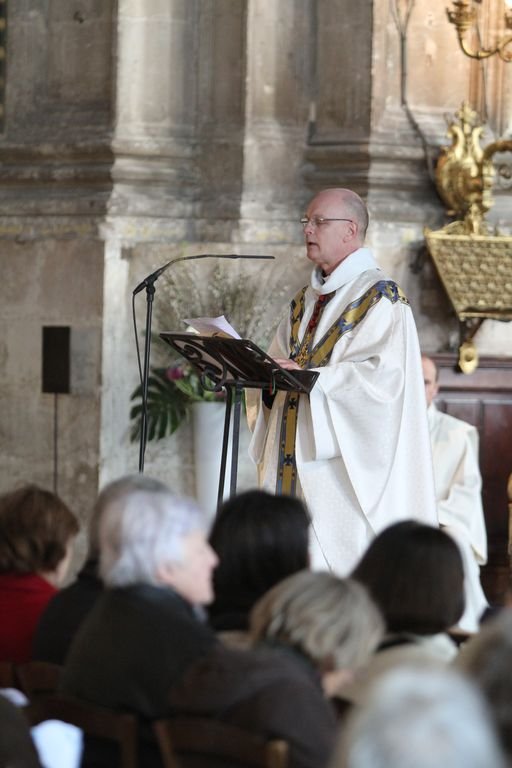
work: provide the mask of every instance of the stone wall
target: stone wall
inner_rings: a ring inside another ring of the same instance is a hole
[[[25,2],[7,1],[7,28],[6,79],[3,132],[0,138],[0,266],[2,276],[0,310],[0,357],[4,374],[0,387],[0,491],[4,491],[27,481],[53,488],[55,471],[54,420],[57,411],[57,490],[84,521],[87,517],[98,486],[102,347],[104,246],[98,228],[105,215],[112,188],[111,178],[112,152],[114,3],[108,0]],[[57,325],[71,328],[71,394],[42,394],[42,327]]]
[[[53,476],[52,441],[53,397],[41,394],[41,327],[54,324],[72,327],[72,394],[59,396],[59,491],[86,518],[98,485],[138,467],[137,445],[129,444],[130,395],[138,381],[131,313],[131,291],[146,274],[175,256],[198,253],[265,253],[277,259],[263,278],[260,271],[246,278],[249,299],[263,279],[291,295],[308,274],[298,219],[308,198],[323,185],[352,186],[368,200],[372,221],[368,239],[383,267],[400,282],[411,299],[423,346],[433,352],[457,343],[457,324],[430,260],[424,253],[423,226],[442,226],[445,217],[432,181],[432,162],[445,139],[446,121],[467,97],[480,106],[485,102],[481,68],[463,57],[442,7],[417,0],[405,31],[402,4],[381,0],[278,0],[8,0],[5,130],[0,137],[0,224],[2,283],[0,356],[6,373],[0,391],[0,490],[29,479],[51,486]],[[179,491],[194,492],[190,426],[184,425],[170,440],[147,447],[146,472],[165,478]],[[506,66],[488,62],[486,95],[490,129],[499,135],[510,132],[511,76]],[[481,352],[507,353],[510,349],[511,326],[486,322],[477,337]],[[497,183],[495,219],[505,229],[510,222],[510,164],[504,155]],[[212,268],[203,260],[194,280],[207,287]],[[143,292],[135,300],[140,331],[146,318]],[[242,460],[241,485],[254,483],[254,471]],[[163,277],[157,284],[157,300],[173,300]],[[267,314],[276,312],[276,287]]]

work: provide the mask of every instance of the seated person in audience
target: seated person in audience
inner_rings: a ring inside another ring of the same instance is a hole
[[[354,709],[346,724],[330,768],[506,768],[484,701],[470,683],[448,668],[426,669],[406,666],[389,672],[380,679],[360,707]]]
[[[507,756],[509,765],[512,765],[512,688],[511,681],[512,659],[512,611],[510,607],[483,625],[479,633],[465,643],[455,662],[456,666],[470,677],[480,689],[487,701],[504,750]]]
[[[407,661],[421,661],[446,664],[454,658],[458,649],[448,633],[462,615],[464,604],[464,575],[462,561],[457,545],[450,536],[439,529],[410,520],[400,522],[388,527],[374,539],[353,572],[352,577],[366,586],[381,611],[386,623],[387,633],[370,663],[359,680],[357,688],[351,688],[349,695],[361,695],[363,687],[388,668]]]
[[[218,559],[205,538],[205,519],[201,510],[190,500],[177,497],[164,484],[141,475],[123,481],[123,491],[115,494],[107,488],[108,497],[99,522],[100,572],[106,587],[84,620],[72,643],[64,665],[63,690],[72,695],[109,708],[126,710],[150,720],[168,713],[168,694],[172,685],[178,682],[189,665],[210,650],[217,641],[213,632],[202,620],[200,607],[213,599],[212,574]]]
[[[102,517],[104,510],[118,498],[122,498],[131,490],[137,490],[138,476],[135,480],[130,475],[111,483],[100,493],[94,507],[89,526],[89,543],[87,559],[75,582],[58,592],[50,601],[42,614],[35,632],[32,651],[34,659],[63,665],[72,640],[83,620],[89,612],[103,590],[103,583],[99,574],[99,550],[98,533],[99,521]]]
[[[354,581],[340,579],[330,574],[303,571],[289,577],[274,587],[255,605],[250,618],[250,632],[254,645],[254,650],[239,650],[219,645],[204,659],[189,669],[180,685],[172,691],[171,703],[176,713],[184,715],[210,716],[270,738],[283,738],[290,744],[290,768],[320,768],[325,765],[332,750],[337,729],[336,709],[328,697],[337,694],[358,667],[366,662],[382,636],[383,622],[379,612],[363,587]]]
[[[309,520],[305,507],[299,499],[287,496],[276,496],[261,490],[251,490],[225,501],[216,517],[210,536],[210,544],[217,554],[220,562],[214,573],[214,586],[215,598],[208,610],[211,624],[215,630],[222,633],[222,640],[246,645],[249,613],[256,601],[272,587],[287,576],[307,568],[309,564],[308,544]]]
[[[31,660],[33,634],[42,612],[59,587],[66,575],[71,557],[74,539],[79,529],[78,521],[61,499],[56,494],[31,485],[0,496],[0,661],[25,662]]]

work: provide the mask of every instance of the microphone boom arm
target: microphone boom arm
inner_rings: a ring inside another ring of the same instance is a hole
[[[239,259],[275,259],[275,257],[270,255],[250,255],[236,254],[232,255],[228,254],[197,254],[199,255],[185,256],[176,258],[169,261],[150,274],[139,283],[133,291],[133,296],[137,295],[141,291],[149,286],[154,284],[159,277],[173,264],[184,261],[197,259],[212,258]]]
[[[152,309],[155,291],[155,284],[159,277],[173,264],[184,261],[208,258],[237,259],[272,259],[276,257],[268,255],[220,254],[198,254],[196,255],[184,256],[172,259],[151,273],[137,285],[132,294],[132,302],[136,295],[145,289],[147,306],[146,313],[144,355],[144,362],[141,385],[142,396],[141,427],[139,450],[139,472],[143,473],[148,428],[147,419],[147,401],[151,343]],[[139,348],[136,333],[137,352]],[[139,362],[139,372],[140,370],[140,357]]]

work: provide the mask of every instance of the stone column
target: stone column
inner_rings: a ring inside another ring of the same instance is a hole
[[[312,192],[327,186],[343,186],[350,187],[364,196],[367,192],[368,158],[371,118],[372,73],[371,69],[373,4],[370,0],[362,0],[356,4],[348,0],[327,0],[313,5],[311,19],[311,39],[312,55],[310,85],[310,116],[306,157],[305,180]]]
[[[3,330],[0,351],[5,371],[0,400],[0,451],[5,458],[0,468],[0,490],[4,492],[29,481],[51,488],[54,480],[53,442],[54,436],[54,409],[57,404],[57,489],[64,499],[85,523],[97,491],[99,454],[103,248],[96,231],[110,194],[111,84],[113,0],[82,0],[74,5],[64,0],[9,2],[7,10],[4,129],[0,136],[0,233],[1,273],[0,324]],[[42,327],[63,326],[70,329],[70,393],[56,395],[42,391]]]
[[[204,234],[213,239],[230,241],[238,223],[242,190],[246,81],[246,31],[247,17],[245,0],[202,0],[200,7],[197,65],[198,85],[197,125],[200,145],[201,201],[201,216],[206,220]]]
[[[117,107],[114,142],[115,161],[113,174],[115,187],[110,207],[111,214],[124,217],[138,215],[187,217],[194,209],[194,200],[199,192],[197,129],[196,125],[198,32],[199,1],[195,0],[120,0],[118,7],[116,103]]]
[[[300,172],[302,163],[309,98],[305,84],[308,78],[309,62],[310,2],[306,0],[282,0],[270,3],[265,0],[250,0],[248,9],[246,129],[245,133],[242,216],[242,233],[242,239],[271,240],[296,239],[295,221],[299,215],[304,198]]]

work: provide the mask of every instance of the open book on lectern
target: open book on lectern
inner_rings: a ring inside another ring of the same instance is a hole
[[[198,371],[203,387],[208,390],[219,390],[225,386],[235,386],[249,388],[267,389],[272,392],[277,390],[296,391],[300,393],[309,393],[319,375],[318,371],[305,370],[291,371],[283,369],[266,353],[250,340],[242,339],[222,315],[220,318],[200,318],[184,321],[190,326],[199,330],[199,334],[193,333],[161,332],[160,337],[188,361]]]

